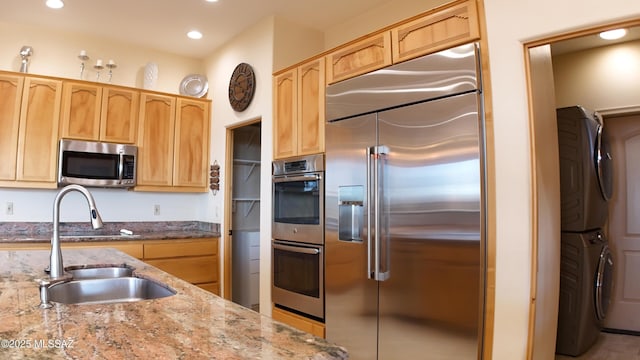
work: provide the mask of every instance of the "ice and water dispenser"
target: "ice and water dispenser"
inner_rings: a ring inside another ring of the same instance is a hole
[[[338,238],[343,241],[360,242],[364,241],[362,236],[364,217],[364,198],[365,194],[364,186],[343,186],[339,187],[338,202],[339,213],[338,224]]]

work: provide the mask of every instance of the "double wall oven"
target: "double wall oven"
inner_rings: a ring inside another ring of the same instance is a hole
[[[276,306],[323,321],[324,315],[324,155],[318,154],[273,161],[273,211],[272,234],[272,299]]]

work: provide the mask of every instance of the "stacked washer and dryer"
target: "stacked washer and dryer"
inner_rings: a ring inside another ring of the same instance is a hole
[[[561,195],[561,258],[559,310],[556,349],[557,354],[577,356],[585,352],[595,343],[601,330],[610,300],[613,277],[613,262],[604,230],[608,215],[608,202],[613,192],[612,177],[612,165],[609,144],[605,133],[601,116],[580,106],[574,106],[557,109],[558,138],[559,144]]]

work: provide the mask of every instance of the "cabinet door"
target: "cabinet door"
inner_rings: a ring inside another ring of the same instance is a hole
[[[63,82],[61,133],[61,138],[68,138],[95,141],[99,139],[100,113],[102,88],[97,85],[75,82]]]
[[[126,143],[135,143],[138,122],[139,100],[139,92],[135,90],[121,88],[109,86],[105,86],[103,89],[101,110],[100,139],[107,142]]]
[[[295,155],[297,148],[297,127],[296,123],[297,111],[297,71],[294,69],[274,77],[274,159],[283,158]]]
[[[388,31],[379,34],[373,35],[331,53],[326,56],[327,66],[327,83],[329,84],[375,70],[382,68],[391,64],[392,57],[391,52],[391,36]]]
[[[2,154],[2,161],[0,161],[0,180],[15,180],[16,176],[16,167],[18,136],[20,113],[20,107],[24,78],[20,76],[5,74],[0,74],[0,154]]]
[[[31,77],[25,77],[21,107],[17,163],[17,180],[24,181],[43,182],[55,187],[56,183],[57,149],[60,109],[62,90],[62,81],[56,80]]]
[[[298,70],[298,106],[297,113],[298,123],[297,127],[298,147],[298,155],[324,152],[324,124],[325,118],[324,114],[325,108],[325,72],[324,57],[299,67]]]
[[[178,97],[175,131],[174,160],[174,178],[173,185],[180,187],[197,187],[203,192],[207,191],[209,149],[209,105],[208,101],[186,99]]]
[[[473,41],[479,39],[479,31],[476,1],[469,1],[430,14],[392,29],[393,57],[393,63],[400,62],[426,54],[442,50]]]
[[[173,146],[176,104],[175,97],[142,92],[140,98],[141,104],[139,118],[138,145],[137,184],[153,186],[171,186],[173,169]]]

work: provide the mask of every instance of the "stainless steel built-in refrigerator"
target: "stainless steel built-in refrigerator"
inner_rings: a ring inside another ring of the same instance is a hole
[[[482,93],[480,89],[478,44],[470,44],[402,63],[329,86],[326,93],[326,170],[325,231],[326,339],[346,347],[352,359],[481,359],[484,304],[485,252],[484,129]]]

